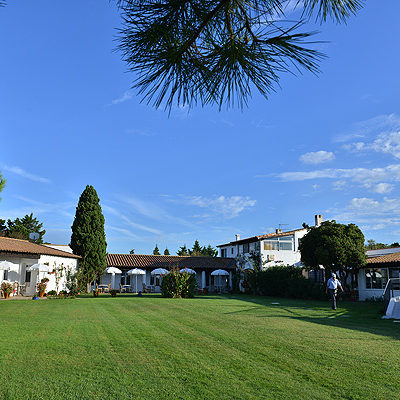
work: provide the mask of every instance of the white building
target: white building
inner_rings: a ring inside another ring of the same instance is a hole
[[[18,271],[0,271],[0,282],[6,280],[21,287],[23,295],[32,296],[36,291],[36,285],[42,278],[46,277],[50,280],[47,285],[46,291],[56,290],[58,292],[62,290],[66,290],[66,285],[65,273],[60,279],[57,287],[55,273],[49,273],[33,271],[31,272],[27,271],[28,267],[34,264],[44,264],[54,269],[62,267],[65,271],[68,267],[74,274],[78,269],[78,261],[80,257],[73,254],[46,246],[37,244],[24,240],[10,238],[4,237],[0,237],[0,261],[8,261],[19,265]]]
[[[220,250],[220,257],[236,257],[242,255],[249,256],[251,252],[258,252],[260,253],[264,269],[276,265],[289,265],[302,266],[299,246],[301,239],[308,231],[305,227],[298,229],[285,232],[279,229],[272,233],[240,239],[240,235],[235,235],[237,240],[217,246]],[[315,215],[315,226],[319,226],[323,220],[322,215]]]

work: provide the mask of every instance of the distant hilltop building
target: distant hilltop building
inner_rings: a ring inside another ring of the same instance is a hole
[[[235,241],[216,246],[220,249],[220,257],[236,257],[242,255],[250,255],[251,252],[259,252],[265,268],[276,265],[291,265],[302,266],[299,248],[300,240],[307,232],[307,228],[301,228],[284,232],[280,229],[276,229],[275,233],[272,233],[241,239],[239,234],[235,235]],[[323,216],[319,214],[315,216],[315,226],[319,226],[323,221]]]

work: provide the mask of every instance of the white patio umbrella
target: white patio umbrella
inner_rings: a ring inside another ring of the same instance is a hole
[[[229,276],[229,272],[228,272],[225,270],[219,269],[214,271],[210,274],[213,276]]]
[[[35,271],[38,272],[37,278],[37,282],[39,282],[40,276],[40,272],[50,272],[54,269],[53,268],[45,264],[37,263],[26,268],[26,271],[30,271],[31,272]]]
[[[137,293],[137,279],[138,275],[144,275],[147,273],[144,270],[136,268],[130,270],[126,273],[129,275],[135,275],[136,277],[136,283],[135,290]]]
[[[196,272],[192,269],[188,268],[184,267],[186,268],[182,268],[180,271],[180,273],[186,272],[187,273],[192,274],[196,274]]]
[[[0,264],[0,270],[9,271],[11,271],[18,272],[19,268],[19,265],[8,261],[1,261]]]
[[[213,276],[218,276],[219,278],[218,277],[218,282],[221,286],[222,285],[220,276],[229,276],[229,272],[228,272],[225,270],[219,269],[214,271],[210,274]]]
[[[253,266],[247,266],[242,269],[244,270],[254,270]]]
[[[115,274],[121,274],[122,272],[121,270],[115,267],[110,267],[106,268],[105,272],[110,274],[112,275],[111,284],[111,288],[114,289],[115,281]]]
[[[19,270],[19,265],[5,260],[0,262],[0,270],[6,271],[9,272],[9,271],[18,272]]]
[[[151,270],[151,275],[165,275],[169,273],[169,271],[163,268],[158,268],[156,269],[152,271]]]

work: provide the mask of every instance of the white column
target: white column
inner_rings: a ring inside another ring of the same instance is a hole
[[[203,290],[206,286],[206,273],[204,269],[202,272],[201,278],[202,284],[202,288]]]

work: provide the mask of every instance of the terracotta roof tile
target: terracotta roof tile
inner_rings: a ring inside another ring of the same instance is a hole
[[[24,240],[5,237],[0,237],[0,253],[20,253],[24,254],[45,255],[49,255],[62,257],[73,258],[80,258],[79,256],[66,252],[42,245],[41,245]]]
[[[162,267],[163,268],[168,269],[172,267],[199,269],[229,269],[231,270],[235,268],[235,258],[205,257],[174,256],[154,255],[121,254],[108,254],[106,259],[107,261],[107,266],[112,266],[120,268],[149,268],[153,269]]]
[[[381,256],[368,258],[367,261],[366,259],[367,264],[375,264],[394,263],[400,263],[400,254],[398,251],[397,253],[393,253]]]

